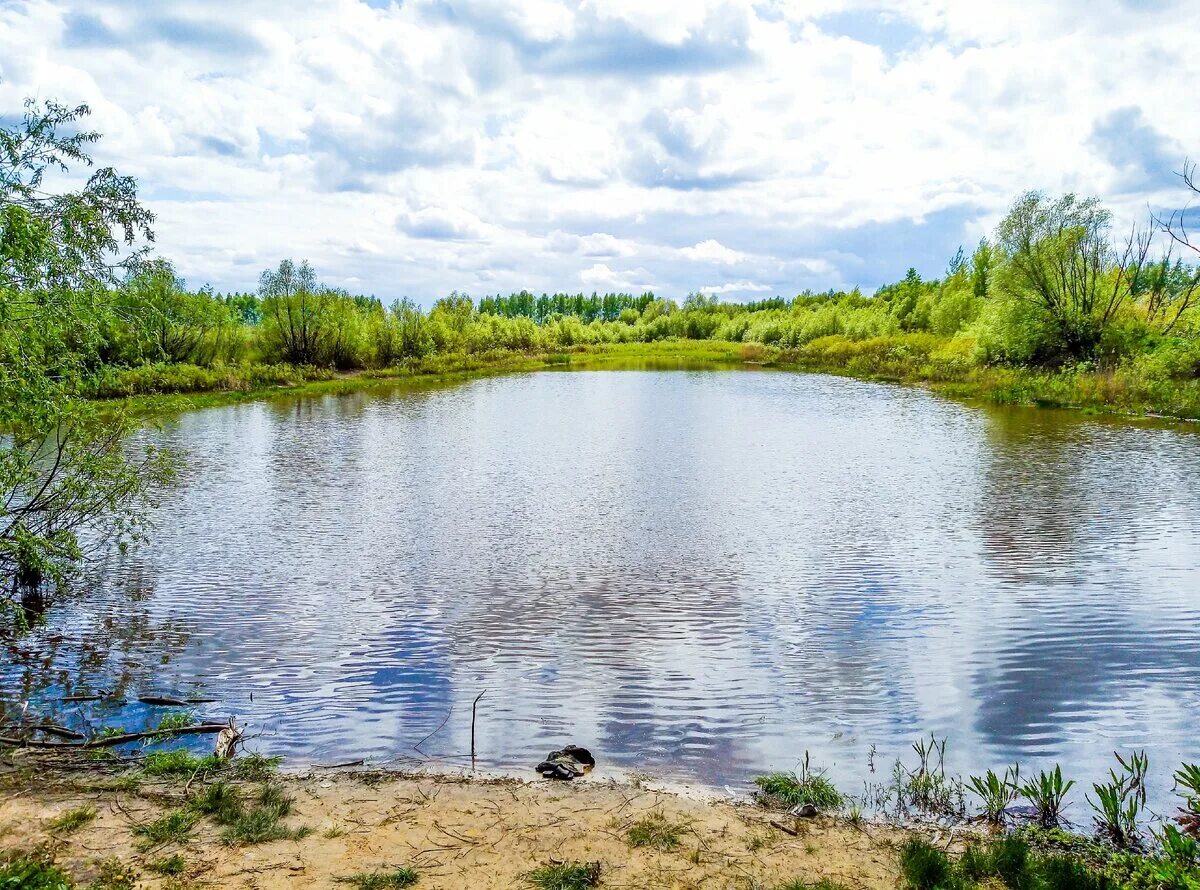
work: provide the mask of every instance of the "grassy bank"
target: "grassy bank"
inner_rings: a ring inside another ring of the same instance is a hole
[[[757,366],[846,376],[865,380],[924,386],[947,397],[997,404],[1077,409],[1096,414],[1159,416],[1185,420],[1200,420],[1200,381],[1156,378],[1131,367],[1110,372],[1076,368],[1054,371],[978,366],[960,353],[952,341],[926,334],[906,334],[853,341],[839,335],[824,337],[795,350],[705,339],[578,345],[564,350],[530,352],[497,350],[480,353],[437,354],[384,369],[339,374],[327,369],[248,364],[205,368],[187,365],[152,365],[112,370],[88,394],[99,399],[120,400],[136,413],[150,414],[213,406],[280,395],[321,395],[408,384],[425,386],[499,374],[555,369],[655,369]]]

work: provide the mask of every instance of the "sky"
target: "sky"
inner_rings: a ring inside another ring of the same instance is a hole
[[[156,213],[157,248],[192,285],[252,291],[261,271],[288,257],[310,260],[324,283],[389,299],[407,296],[425,304],[454,290],[475,296],[516,291],[652,291],[675,299],[697,290],[741,300],[857,286],[868,292],[916,267],[925,277],[940,276],[953,252],[988,235],[1018,194],[1030,189],[1098,195],[1124,227],[1154,208],[1182,206],[1187,200],[1176,172],[1199,151],[1200,3],[1165,0],[902,0],[884,6],[852,0],[603,0],[330,0],[301,3],[164,0],[157,2],[0,0],[0,118],[11,123],[27,96],[92,106],[91,126],[103,133],[95,161],[136,177],[143,200]]]

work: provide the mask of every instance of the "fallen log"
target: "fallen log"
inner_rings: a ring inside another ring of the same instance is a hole
[[[145,739],[171,737],[182,735],[219,733],[228,728],[228,723],[208,723],[184,727],[152,730],[93,738],[79,742],[49,742],[38,740],[0,736],[0,744],[16,747],[32,747],[48,749],[91,749],[118,746],[124,744]]]

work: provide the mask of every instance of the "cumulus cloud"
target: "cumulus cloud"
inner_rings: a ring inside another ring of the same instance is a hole
[[[96,159],[136,176],[158,220],[158,246],[191,281],[228,289],[253,287],[257,271],[288,255],[310,258],[325,279],[388,297],[409,295],[427,302],[451,290],[652,289],[676,297],[701,289],[737,298],[859,285],[866,291],[901,277],[909,265],[936,276],[960,243],[970,246],[992,228],[1016,194],[1030,188],[1100,195],[1123,221],[1182,199],[1172,172],[1200,149],[1200,113],[1162,85],[1194,83],[1200,72],[1193,36],[1200,28],[1200,7],[1193,3],[1068,0],[1048,6],[1028,0],[904,0],[886,5],[862,0],[587,0],[409,0],[403,3],[326,0],[283,8],[266,0],[191,0],[152,5],[126,0],[11,0],[0,4],[0,117],[11,118],[26,95],[89,103],[103,138]]]

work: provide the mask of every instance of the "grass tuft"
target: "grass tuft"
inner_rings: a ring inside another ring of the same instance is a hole
[[[222,767],[222,761],[213,756],[200,757],[182,749],[149,753],[142,759],[141,768],[145,774],[153,776],[190,776],[197,773],[212,771]]]
[[[135,826],[131,831],[137,839],[139,848],[144,850],[170,843],[180,843],[190,834],[199,818],[198,814],[184,810],[173,810],[158,819]]]
[[[776,890],[848,890],[845,886],[837,882],[827,878],[822,878],[814,882],[810,882],[802,879],[795,879],[779,886]]]
[[[528,883],[540,890],[585,890],[598,886],[600,881],[601,867],[600,863],[567,862],[560,864],[553,864],[542,867],[527,874],[525,878]]]
[[[165,876],[177,876],[183,874],[187,868],[186,860],[180,854],[174,854],[170,856],[157,858],[146,864],[146,869],[153,873]]]
[[[65,812],[49,822],[49,827],[52,832],[65,834],[74,832],[96,819],[97,811],[93,805],[85,805]]]
[[[282,824],[282,819],[290,814],[294,799],[284,794],[280,786],[269,784],[263,786],[253,806],[247,808],[241,805],[227,807],[218,813],[218,821],[227,827],[221,836],[222,843],[232,846],[253,845],[277,840],[298,839],[310,834],[310,829],[306,827],[291,829]]]
[[[347,883],[360,890],[394,890],[394,888],[407,888],[417,883],[419,875],[412,867],[403,867],[385,871],[364,872],[337,879],[341,883]]]
[[[681,836],[686,828],[685,824],[671,822],[661,813],[652,813],[634,822],[626,831],[626,838],[629,845],[636,848],[649,847],[665,850],[673,849],[679,846]]]

